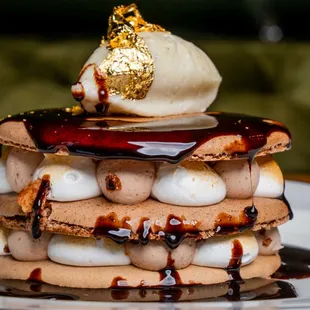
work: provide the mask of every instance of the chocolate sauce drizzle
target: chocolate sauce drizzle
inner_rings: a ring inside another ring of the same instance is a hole
[[[93,236],[97,238],[104,237],[111,239],[115,242],[119,244],[125,243],[129,238],[131,234],[131,227],[127,222],[131,218],[127,216],[120,220],[118,218],[116,212],[112,212],[105,216],[101,216],[97,218],[95,226],[93,233]]]
[[[41,216],[41,209],[51,188],[50,185],[50,180],[49,175],[44,175],[39,189],[37,195],[33,204],[33,209],[32,207],[33,213],[33,214],[32,235],[34,239],[39,239],[41,236],[40,222]]]
[[[242,261],[243,251],[242,245],[238,239],[233,240],[233,241],[231,253],[231,258],[228,266],[226,269],[230,279],[228,283],[229,283],[229,288],[227,293],[226,296],[228,300],[233,301],[240,300],[240,284],[244,283],[240,275],[240,269]]]
[[[142,129],[140,124],[122,121],[110,120],[87,114],[74,115],[67,109],[52,109],[28,112],[5,119],[0,123],[15,121],[23,121],[37,148],[44,153],[54,153],[65,148],[69,154],[88,156],[101,159],[108,158],[124,158],[150,160],[154,161],[161,160],[176,163],[189,156],[201,145],[213,138],[225,135],[237,135],[242,137],[242,143],[231,145],[228,151],[233,153],[236,157],[241,156],[253,157],[266,143],[268,136],[274,132],[281,132],[290,137],[288,129],[283,124],[260,118],[235,114],[219,113],[205,113],[205,121],[201,121],[202,115],[191,116],[192,127],[186,128],[182,125],[183,118],[181,118],[179,126],[169,126],[169,119],[165,126],[151,127],[155,122],[145,122]],[[195,124],[196,117],[199,122],[199,126]]]

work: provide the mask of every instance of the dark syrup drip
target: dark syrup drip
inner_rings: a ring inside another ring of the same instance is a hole
[[[124,217],[123,219],[119,220],[115,212],[111,212],[106,216],[101,216],[97,218],[95,226],[93,233],[94,237],[98,238],[103,237],[109,238],[117,243],[121,244],[126,242],[129,238],[131,234],[131,229],[129,224],[126,222],[130,220],[130,217]]]
[[[308,250],[289,246],[291,247],[285,247],[279,251],[281,258],[282,263],[280,267],[271,278],[288,280],[289,279],[302,279],[310,277],[310,251]]]
[[[206,120],[201,124],[201,116],[190,116],[193,126],[185,129],[181,118],[178,130],[169,125],[170,120],[164,127],[160,125],[156,129],[148,127],[152,122],[143,122],[144,128],[134,127],[137,125],[128,122],[108,120],[97,116],[93,118],[86,114],[73,115],[68,109],[52,109],[50,110],[28,112],[5,119],[1,123],[13,121],[23,121],[31,137],[39,150],[45,153],[54,153],[64,148],[72,155],[81,155],[99,158],[125,158],[151,160],[155,161],[160,160],[176,163],[189,156],[201,145],[213,138],[225,135],[239,135],[242,139],[241,143],[232,145],[226,151],[231,152],[236,156],[244,156],[251,157],[265,145],[269,135],[274,132],[282,132],[290,136],[289,132],[282,124],[255,117],[234,114],[218,113],[205,113]],[[113,129],[113,126],[120,125],[131,126],[126,129]],[[195,126],[195,118],[200,118],[199,127]]]
[[[137,231],[139,243],[145,245],[149,242],[149,236],[152,232],[150,219],[146,217],[142,217],[140,220],[140,222]]]
[[[200,231],[197,227],[201,223],[197,222],[194,224],[190,224],[184,223],[184,219],[181,218],[172,214],[170,214],[167,218],[166,224],[163,230],[162,227],[155,225],[155,229],[156,229],[158,234],[164,234],[161,237],[165,242],[169,248],[174,249],[178,247],[183,240],[187,237],[195,237],[199,235]]]
[[[29,276],[27,281],[30,281],[38,283],[44,283],[44,281],[42,279],[42,272],[41,268],[37,268],[33,270]]]
[[[110,284],[111,292],[111,296],[113,300],[126,300],[129,296],[130,292],[128,289],[124,288],[124,285],[120,285],[120,282],[118,281],[126,281],[127,280],[119,276],[113,279],[111,285]]]
[[[233,301],[240,300],[240,284],[244,283],[240,275],[241,260],[243,255],[243,249],[241,244],[239,240],[235,239],[233,241],[231,253],[231,258],[228,266],[226,270],[228,274],[230,279],[228,283],[229,283],[228,293],[227,291],[226,297],[228,300]]]
[[[227,234],[235,232],[242,232],[246,230],[251,229],[254,225],[256,221],[258,216],[258,212],[255,206],[256,205],[252,205],[247,207],[241,212],[239,216],[233,216],[227,213],[223,212],[219,213],[215,221],[215,230],[217,234]]]
[[[39,239],[41,236],[40,222],[41,216],[41,209],[46,198],[51,188],[50,186],[50,182],[49,175],[44,175],[39,189],[37,195],[33,204],[33,218],[32,231],[32,235],[34,239]]]

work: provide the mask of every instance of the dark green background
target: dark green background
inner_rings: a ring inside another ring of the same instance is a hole
[[[145,0],[137,2],[145,18],[152,22],[158,23],[174,33],[194,42],[208,53],[218,68],[223,78],[219,95],[210,110],[246,113],[272,118],[284,122],[292,132],[293,138],[292,151],[276,155],[285,172],[303,173],[310,172],[310,45],[308,41],[310,32],[309,25],[310,1],[268,1],[254,0],[234,1],[222,0],[166,1],[160,0],[154,1]],[[106,33],[107,19],[114,5],[131,2],[87,0],[68,1],[6,1],[1,1],[0,43],[0,117],[30,109],[61,106],[70,106],[75,103],[71,96],[70,87],[75,81],[83,64],[94,49],[98,46],[101,36]],[[267,42],[260,34],[264,25],[278,25],[283,33],[283,38],[278,42]]]

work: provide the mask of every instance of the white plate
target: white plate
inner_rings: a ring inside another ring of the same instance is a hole
[[[301,280],[289,280],[294,286],[298,295],[298,298],[288,299],[236,302],[185,302],[172,304],[156,303],[129,303],[109,302],[105,303],[101,302],[66,301],[26,299],[22,298],[0,297],[0,309],[28,310],[31,309],[57,310],[77,310],[81,309],[94,310],[109,309],[113,310],[120,309],[132,310],[145,309],[163,309],[167,310],[182,309],[226,309],[239,310],[252,309],[269,310],[292,309],[310,309],[310,278]],[[298,246],[310,249],[310,184],[300,182],[286,181],[286,196],[292,207],[294,214],[294,219],[279,228],[281,233],[284,244]]]

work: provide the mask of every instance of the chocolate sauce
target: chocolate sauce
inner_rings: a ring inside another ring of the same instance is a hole
[[[168,246],[169,248],[173,249],[177,248],[180,244],[186,237],[190,237],[192,236],[196,237],[201,231],[198,229],[200,222],[190,223],[191,224],[186,223],[184,219],[172,214],[170,214],[167,218],[166,224],[164,230],[162,227],[155,225],[156,232],[159,234],[162,233],[161,239],[162,238]]]
[[[131,227],[127,222],[131,218],[127,216],[120,220],[118,218],[115,212],[111,212],[106,216],[101,216],[97,218],[95,226],[93,233],[94,237],[98,238],[99,237],[105,237],[111,239],[117,243],[121,244],[126,242],[129,238],[131,234]]]
[[[228,291],[225,297],[231,301],[241,300],[240,299],[240,284],[244,283],[240,275],[241,260],[242,260],[243,253],[243,249],[241,244],[239,240],[235,239],[233,241],[231,253],[231,258],[228,266],[226,270],[230,278]]]
[[[142,217],[140,220],[140,222],[136,233],[138,234],[139,238],[138,237],[139,243],[144,245],[148,243],[149,241],[149,236],[151,232],[152,234],[151,223],[151,222],[149,218],[147,217]]]
[[[290,204],[286,198],[284,192],[279,199],[285,203],[289,211],[289,219],[292,220],[294,216],[293,212],[291,208]],[[283,193],[285,189],[285,188],[284,188]],[[285,183],[284,186],[285,187]]]
[[[115,277],[112,281],[110,287],[111,288],[116,288],[125,287],[128,286],[124,284],[128,281],[126,279],[120,276],[117,277]]]
[[[85,93],[83,85],[79,82],[75,84],[80,86],[80,90],[76,90],[72,91],[72,94],[74,98],[76,101],[80,102],[84,99],[85,95]]]
[[[192,127],[184,127],[183,122],[185,117],[179,119],[180,123],[178,129],[168,123],[173,121],[168,119],[165,126],[160,122],[156,128],[156,121],[143,123],[143,129],[140,123],[133,123],[122,121],[107,120],[101,117],[84,114],[74,115],[67,109],[52,109],[28,112],[5,119],[0,123],[14,121],[23,121],[37,148],[43,153],[53,153],[65,147],[71,155],[77,155],[90,156],[96,158],[124,158],[151,160],[155,161],[160,160],[176,163],[189,156],[201,145],[213,138],[225,135],[239,135],[243,140],[238,144],[233,144],[227,151],[231,152],[236,156],[246,156],[250,157],[265,145],[269,135],[274,132],[281,132],[287,134],[290,138],[290,133],[283,124],[254,117],[234,114],[220,113],[205,113],[204,115],[188,116],[191,121]],[[197,125],[196,119],[201,122]]]
[[[34,269],[31,273],[28,278],[28,281],[30,281],[38,283],[44,283],[44,281],[42,279],[42,272],[41,268],[38,268]]]
[[[183,294],[183,293],[182,289],[178,288],[169,288],[165,289],[160,289],[158,293],[160,302],[178,302],[181,298]]]
[[[39,189],[33,205],[33,218],[32,231],[32,235],[34,239],[39,239],[41,236],[40,224],[41,214],[41,208],[51,188],[50,185],[50,180],[49,175],[44,175]]]
[[[302,279],[310,277],[310,251],[305,249],[289,246],[291,247],[285,247],[279,251],[281,258],[282,263],[280,267],[277,271],[272,277],[276,279],[282,279],[286,280],[291,279]]]
[[[141,289],[140,288],[139,293],[140,298],[146,298],[147,296],[147,289]]]
[[[256,221],[258,216],[258,212],[255,206],[254,205],[252,206],[246,207],[240,214],[239,216],[233,216],[227,213],[223,212],[219,213],[215,221],[215,230],[218,235],[225,234],[227,234],[235,232],[242,232],[246,230],[251,229],[254,225]]]
[[[3,252],[7,254],[11,253],[10,252],[10,248],[9,250],[8,244],[6,244],[3,249]]]
[[[172,260],[172,256],[171,251],[169,251],[167,259],[167,263],[165,268],[164,269],[159,271],[160,279],[160,286],[164,287],[167,286],[179,286],[183,285],[183,283],[180,276],[178,272],[175,268],[174,264],[175,262],[173,258]]]
[[[126,300],[129,296],[130,293],[128,289],[127,290],[125,283],[126,285],[127,280],[119,276],[113,279],[111,285],[110,284],[111,292],[111,296],[113,300]]]

